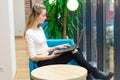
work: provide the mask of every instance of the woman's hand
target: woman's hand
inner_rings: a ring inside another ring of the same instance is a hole
[[[71,52],[74,54],[78,52],[79,51],[76,49]]]
[[[51,56],[50,54],[51,58],[51,59],[55,58],[61,55],[62,54],[53,54],[55,53],[59,50],[55,50]]]
[[[61,48],[65,48],[72,45],[68,44],[63,44],[61,45],[55,46],[48,49],[47,51],[49,52],[53,51],[52,52],[56,50]]]
[[[72,46],[69,44],[64,44],[56,46],[59,48],[64,48]]]

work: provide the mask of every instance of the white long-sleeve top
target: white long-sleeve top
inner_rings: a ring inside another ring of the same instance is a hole
[[[26,32],[26,36],[25,37],[27,42],[28,48],[28,52],[30,53],[30,57],[32,58],[36,56],[38,54],[42,54],[47,52],[48,46],[47,44],[45,35],[43,29],[41,27],[38,29],[28,29]]]

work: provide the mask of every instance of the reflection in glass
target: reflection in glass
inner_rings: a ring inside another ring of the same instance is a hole
[[[105,57],[105,70],[108,71],[113,71],[113,65],[114,67],[113,62],[113,57],[114,53],[112,52],[114,52],[113,48],[114,40],[113,41],[114,37],[114,1],[112,0],[106,0],[106,46],[105,44],[106,48],[105,52],[106,50]]]
[[[91,49],[92,53],[91,51],[92,54],[91,57],[92,55],[92,60],[96,62],[97,62],[97,46],[96,35],[97,37],[96,33],[97,35],[96,30],[96,13],[97,5],[96,0],[92,0],[92,12],[91,10],[92,14],[92,21],[91,19],[92,23],[91,36],[91,40],[92,38],[91,42],[91,46],[92,50]]]

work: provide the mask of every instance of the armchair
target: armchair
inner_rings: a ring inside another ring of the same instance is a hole
[[[70,43],[68,44],[74,45],[74,43],[73,39],[47,39],[47,43],[49,47],[50,47],[62,44],[66,43]],[[31,75],[31,71],[36,68],[38,67],[36,62],[31,60],[30,58],[29,60],[29,66],[30,76],[30,80],[33,80]],[[78,65],[78,63],[74,60],[69,61],[67,64],[70,65]],[[90,63],[90,64],[95,66],[96,67],[97,67],[96,64],[97,63],[91,62]],[[97,80],[103,80],[101,79],[94,79]],[[51,54],[51,53],[50,52],[50,54]]]

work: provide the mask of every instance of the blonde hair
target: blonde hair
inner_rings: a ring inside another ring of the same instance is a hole
[[[26,31],[31,28],[32,28],[33,25],[35,21],[35,18],[41,14],[43,9],[46,9],[44,5],[42,4],[34,4],[31,10],[30,14],[28,18],[28,21],[27,21],[24,33],[23,37],[24,36],[25,38]],[[38,25],[39,25],[39,24],[38,23]]]

